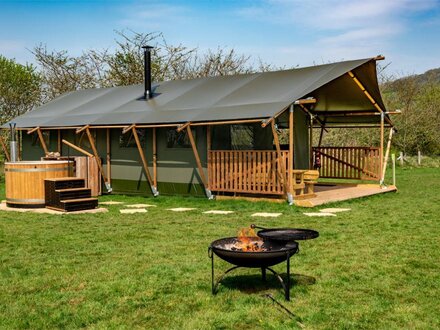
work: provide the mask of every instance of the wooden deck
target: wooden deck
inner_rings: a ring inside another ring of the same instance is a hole
[[[398,191],[396,187],[391,185],[386,188],[382,188],[377,184],[354,184],[350,185],[316,185],[315,188],[316,197],[304,199],[298,199],[294,201],[296,206],[305,207],[313,207],[329,203],[343,201],[358,198],[379,194]]]

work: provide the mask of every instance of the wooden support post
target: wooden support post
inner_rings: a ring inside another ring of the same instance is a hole
[[[111,132],[109,128],[107,128],[106,131],[106,165],[108,182],[111,184]]]
[[[206,137],[207,145],[207,155],[208,165],[207,163],[208,169],[208,189],[211,190],[210,182],[211,176],[209,169],[212,166],[211,161],[211,147],[212,143],[211,136],[211,126],[209,125],[206,126],[207,132],[207,139]]]
[[[153,134],[152,140],[153,162],[153,183],[156,188],[157,188],[157,145],[156,128],[153,128],[152,134]]]
[[[61,135],[61,131],[59,128],[57,131],[57,150],[61,157],[62,151],[62,144],[61,139],[62,141]]]
[[[354,74],[352,71],[349,71],[348,74],[358,86],[370,101],[373,105],[381,114],[383,116],[384,111],[377,103],[371,95],[366,89],[356,76]],[[391,125],[393,125],[392,124],[388,118],[386,118],[387,123]]]
[[[40,128],[38,128],[37,133],[38,134],[41,145],[46,155],[50,152],[49,151],[45,142],[44,139],[42,132]]]
[[[396,186],[396,181],[395,170],[396,160],[394,152],[391,156],[392,162],[392,178],[393,186]]]
[[[102,177],[107,190],[107,192],[111,192],[112,190],[110,183],[108,182],[105,174],[103,170],[102,163],[97,150],[96,147],[94,139],[92,135],[88,126],[85,129],[87,135],[89,140],[90,145],[92,149],[95,159],[96,162]]]
[[[9,163],[10,160],[10,157],[8,149],[6,145],[2,136],[0,136],[0,143],[5,155],[6,159]]]
[[[382,172],[381,180],[380,181],[382,185],[384,182],[386,171],[387,163],[389,155],[391,144],[392,139],[394,131],[394,129],[392,128],[390,129],[389,138],[387,144],[387,145],[384,162]]]
[[[211,191],[209,190],[209,186],[207,181],[205,175],[201,162],[197,148],[195,142],[191,129],[190,125],[186,126],[187,133],[192,147],[196,162],[199,171],[200,177],[205,188],[205,191],[208,198],[211,199],[213,198]]]
[[[288,174],[288,178],[289,192],[290,196],[288,195],[289,203],[293,204],[293,194],[292,196],[293,188],[293,180],[294,158],[294,107],[295,106],[291,105],[289,111],[289,156],[288,167],[289,165]]]
[[[177,133],[178,131],[179,133],[184,130],[188,127],[190,126],[191,122],[188,122],[184,124],[179,126],[177,129]]]
[[[136,126],[132,126],[132,133],[136,143],[138,150],[143,166],[149,184],[154,197],[158,196],[158,194],[157,187],[155,186],[151,176],[148,168],[148,164],[144,154],[144,151],[141,144],[136,128]]]
[[[325,123],[323,123],[323,125],[321,127],[320,135],[318,145],[318,147],[321,147],[322,142],[325,128]]]
[[[137,126],[135,124],[131,124],[133,125],[128,126],[124,128],[123,127],[122,134],[125,134],[130,131],[135,127]]]
[[[314,115],[310,114],[310,127],[309,144],[309,169],[313,169],[313,116]]]
[[[383,171],[383,165],[384,158],[383,160],[384,153],[383,155],[384,147],[384,114],[382,111],[381,115],[380,130],[380,155],[379,153],[380,161],[380,173],[384,172]],[[382,182],[381,183],[382,185]]]
[[[275,123],[274,120],[271,124],[274,141],[276,147],[278,163],[281,170],[281,176],[283,180],[284,192],[286,195],[291,193],[289,190],[288,183],[287,185],[286,170],[285,165],[282,159],[281,150],[279,141],[278,134],[275,127]]]
[[[92,154],[70,142],[66,140],[62,139],[62,143],[72,148],[72,149],[76,150],[85,155],[89,157],[94,157],[93,154]]]
[[[40,127],[35,127],[27,132],[27,134],[31,134],[35,132],[37,132],[37,134],[39,138],[39,140],[45,154],[46,156],[49,152],[46,143],[45,143],[43,135],[41,131]]]

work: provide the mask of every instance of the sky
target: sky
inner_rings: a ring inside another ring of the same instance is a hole
[[[386,58],[383,64],[389,64],[387,71],[394,75],[418,74],[430,69],[440,67],[440,0],[312,0],[206,1],[92,0],[46,0],[22,1],[0,0],[0,55],[16,59],[19,63],[33,62],[33,56],[29,50],[42,42],[51,50],[66,50],[73,55],[79,55],[83,50],[107,48],[114,46],[117,35],[114,31],[161,32],[169,44],[182,44],[189,47],[198,47],[201,52],[219,48],[235,48],[238,52],[280,67],[301,67],[337,61],[373,57],[382,53]]]

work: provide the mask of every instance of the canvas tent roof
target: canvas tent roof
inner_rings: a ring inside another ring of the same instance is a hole
[[[322,117],[327,113],[378,111],[354,82],[346,73],[351,70],[366,87],[381,108],[385,109],[378,87],[375,60],[370,58],[288,70],[240,75],[200,78],[188,80],[168,81],[153,85],[154,97],[149,100],[143,100],[143,85],[81,90],[67,93],[36,109],[14,119],[18,128],[42,127],[57,127],[95,125],[159,124],[264,118],[272,117],[300,98],[314,97],[318,100],[313,110]],[[361,122],[376,123],[380,120],[379,116],[350,116],[350,122]],[[329,122],[346,122],[348,117],[336,115],[328,118]]]

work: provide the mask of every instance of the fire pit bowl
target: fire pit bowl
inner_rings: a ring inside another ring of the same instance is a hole
[[[211,243],[208,249],[208,254],[211,259],[212,277],[212,293],[216,295],[219,284],[226,274],[238,268],[244,267],[249,268],[261,268],[262,278],[264,282],[266,279],[266,271],[268,270],[274,274],[281,284],[284,290],[286,300],[290,300],[290,257],[298,252],[298,242],[288,242],[266,241],[258,237],[246,237],[248,245],[257,247],[257,251],[251,250],[245,251],[238,247],[239,238],[235,237],[229,237],[216,240]],[[214,271],[214,254],[220,258],[235,266],[229,268],[216,282]],[[279,274],[269,267],[286,261],[286,284]]]
[[[266,268],[285,261],[293,255],[298,252],[298,243],[294,242],[288,242],[264,241],[261,247],[265,249],[265,251],[260,251],[256,252],[252,251],[243,251],[234,249],[234,245],[239,241],[236,237],[225,238],[219,239],[211,243],[210,247],[215,254],[220,258],[236,266],[252,268]],[[257,237],[248,239],[257,242],[262,240]]]

